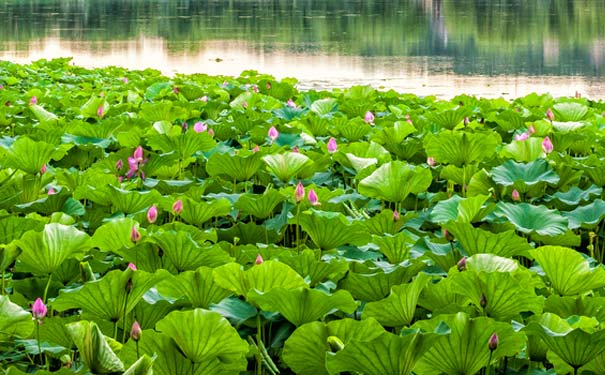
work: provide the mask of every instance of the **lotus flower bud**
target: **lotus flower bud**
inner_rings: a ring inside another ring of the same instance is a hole
[[[120,159],[116,162],[115,166],[117,170],[118,170],[122,169],[123,165],[123,161],[124,160]]]
[[[259,90],[257,85],[255,83],[252,87],[254,93],[259,93]]]
[[[465,117],[463,121],[463,125],[466,127],[470,122],[469,117]]]
[[[252,151],[255,153],[259,151],[260,149],[260,148],[257,144],[253,149]]]
[[[467,257],[465,256],[464,255],[457,263],[457,268],[459,271],[463,271],[466,270]]]
[[[449,231],[446,230],[448,229],[443,228],[442,232],[443,236],[446,240],[450,242],[454,240],[454,238]]]
[[[516,135],[515,136],[515,140],[518,141],[524,141],[528,139],[529,135],[528,133],[524,132],[523,133]]]
[[[554,114],[550,108],[549,107],[546,111],[546,116],[551,122],[554,121],[555,117]]]
[[[136,321],[135,321],[132,326],[130,334],[130,337],[133,341],[138,342],[140,339],[142,335],[142,330],[139,323]]]
[[[56,193],[55,189],[51,187],[50,187],[47,194],[50,196],[51,195],[55,195]]]
[[[520,194],[517,189],[514,189],[512,192],[511,196],[513,201],[515,201],[515,202],[520,200]]]
[[[104,116],[104,106],[102,105],[100,105],[97,110],[97,115],[100,119],[101,118]]]
[[[157,205],[152,205],[149,209],[147,213],[147,219],[150,224],[152,224],[156,222],[158,214],[158,210],[156,206]]]
[[[499,339],[497,334],[495,331],[490,337],[488,342],[488,346],[491,352],[497,349],[499,343]]]
[[[531,135],[535,133],[536,132],[535,128],[533,124],[531,124],[528,129],[528,133]]]
[[[327,149],[329,153],[333,153],[337,151],[337,143],[335,139],[336,138],[331,137],[328,142],[327,145]]]
[[[205,132],[207,129],[207,125],[202,122],[196,122],[193,128],[196,133],[198,133]]]
[[[209,99],[208,96],[205,95],[203,96],[197,100],[200,100],[198,101],[208,102]]]
[[[133,160],[134,158],[136,162],[142,162],[143,160],[143,150],[141,146],[138,146],[133,153]]]
[[[400,216],[399,211],[395,210],[393,213],[393,219],[395,222],[399,221]]]
[[[344,349],[345,346],[343,342],[336,336],[329,336],[327,341],[330,348],[332,352],[337,352]]]
[[[32,314],[33,318],[37,320],[40,323],[47,313],[47,308],[42,299],[38,298],[37,298],[32,306]]]
[[[310,189],[308,193],[308,197],[309,203],[313,206],[319,206],[320,204],[318,200],[318,197],[314,189]]]
[[[364,117],[364,120],[366,123],[373,124],[375,118],[372,112],[368,111],[367,111]]]
[[[173,93],[178,95],[179,93],[179,88],[176,86],[174,86],[173,89]]]
[[[128,78],[124,77],[121,79],[124,84],[128,84],[129,81]]]
[[[294,149],[293,147],[292,152],[297,153],[301,152],[300,151],[298,147],[299,146],[294,146]]]
[[[208,130],[208,134],[213,137],[214,137],[215,133],[213,129],[209,128]]]
[[[182,200],[178,199],[180,200],[175,201],[172,206],[172,210],[174,214],[175,215],[179,215],[182,213],[183,209],[183,204]]]
[[[36,96],[32,96],[30,99],[30,100],[29,104],[32,105],[36,105],[38,101]]]
[[[271,83],[269,82],[267,82],[266,85],[267,90],[270,90],[272,87]]]
[[[131,262],[130,262],[127,267],[133,271],[137,271],[137,267]]]
[[[286,104],[288,107],[292,108],[296,108],[296,106],[295,102],[291,99],[289,99]]]
[[[260,264],[264,263],[264,260],[261,254],[260,253],[256,255],[255,263],[256,265],[260,265]]]
[[[299,181],[295,189],[295,201],[298,202],[302,201],[304,199],[305,193],[304,187],[300,181]]]
[[[542,142],[542,147],[543,151],[547,154],[550,154],[553,150],[553,145],[551,141],[547,135]]]
[[[483,309],[484,308],[487,306],[487,299],[485,295],[485,294],[482,293],[480,299],[480,305]]]
[[[275,127],[273,126],[269,129],[268,134],[269,138],[273,141],[274,141],[279,137],[279,133]]]
[[[131,229],[130,237],[132,242],[136,243],[136,242],[140,241],[141,237],[141,235],[136,226],[137,225],[133,225]]]
[[[1,83],[0,85],[0,90],[3,90],[4,88],[4,87]]]
[[[427,163],[430,167],[434,167],[436,164],[436,162],[434,158],[430,156],[428,157],[427,158]]]
[[[242,104],[242,106],[245,110],[248,106],[248,105],[247,101],[243,101]]]

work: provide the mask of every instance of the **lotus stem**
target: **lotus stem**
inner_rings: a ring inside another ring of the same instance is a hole
[[[139,350],[139,346],[138,339],[135,343],[136,352],[137,360],[140,358]]]
[[[42,354],[40,340],[40,322],[38,321],[36,321],[36,335],[38,351],[40,361],[42,361]]]
[[[300,204],[297,205],[296,224],[296,244],[297,252],[300,253],[300,218],[299,220],[300,214]]]
[[[261,338],[262,332],[261,322],[260,311],[257,315],[257,331],[256,336],[257,344],[257,348],[256,361],[257,359],[256,374],[258,375],[262,375],[263,372],[262,367],[262,357],[260,351],[260,344],[262,341],[262,336]]]
[[[492,367],[491,362],[492,358],[493,350],[490,350],[488,362],[487,369],[487,374],[490,375],[492,374]]]
[[[52,274],[49,274],[48,280],[44,291],[43,300],[46,305],[47,302],[47,296],[48,292],[52,277]]]

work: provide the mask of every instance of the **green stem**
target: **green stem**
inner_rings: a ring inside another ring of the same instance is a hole
[[[46,305],[47,302],[47,296],[48,292],[52,277],[52,274],[49,274],[49,277],[44,291],[43,300]]]
[[[127,309],[127,305],[130,293],[127,292],[124,305],[123,318],[123,327],[122,325],[123,332],[122,343],[124,343],[126,338],[126,321]]]
[[[117,325],[117,321],[113,323],[114,332],[113,337],[114,340],[117,340],[117,334],[118,330],[117,332],[118,327]]]
[[[139,349],[138,339],[135,343],[136,350],[137,360],[140,358]]]
[[[299,220],[300,214],[300,204],[301,206],[300,202],[297,206],[296,223],[296,244],[297,252],[300,252],[300,218]]]
[[[40,358],[41,363],[42,361],[42,354],[40,342],[40,325],[38,321],[36,321],[36,334],[38,351]]]
[[[491,362],[493,352],[494,351],[490,350],[488,362],[487,369],[487,374],[490,375],[491,375],[492,371],[492,367]]]
[[[262,335],[261,319],[260,314],[257,314],[257,331],[256,335],[257,345],[257,361],[256,374],[258,375],[262,375],[262,357],[260,351],[260,344],[262,341],[261,335]]]

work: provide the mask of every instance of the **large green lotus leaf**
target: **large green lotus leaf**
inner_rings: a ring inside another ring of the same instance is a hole
[[[469,305],[470,299],[466,296],[458,294],[454,292],[454,284],[450,278],[442,278],[436,283],[429,283],[423,290],[418,300],[418,305],[432,312],[433,316],[455,313],[465,310],[465,307]]]
[[[162,231],[153,235],[150,240],[161,248],[165,257],[167,257],[179,272],[194,270],[203,265],[211,267],[215,267],[229,262],[233,260],[230,256],[219,247],[213,246],[201,246],[195,241],[190,233],[179,231]]]
[[[40,327],[40,341],[55,344],[67,349],[72,348],[74,343],[67,329],[67,324],[77,321],[79,317],[75,315],[67,317],[46,317]]]
[[[277,205],[288,198],[277,190],[271,189],[266,191],[262,195],[248,194],[244,194],[240,196],[234,205],[236,209],[260,219],[265,219],[273,214]]]
[[[415,166],[402,161],[392,161],[381,166],[369,176],[359,181],[358,190],[360,194],[373,198],[381,199],[390,202],[401,202],[410,194],[418,194],[427,190],[432,181],[432,174],[429,169],[426,169],[420,166]]]
[[[190,224],[198,226],[203,224],[214,217],[224,216],[230,213],[231,207],[231,201],[222,198],[206,202],[197,202],[191,199],[186,198],[182,199],[183,205],[183,210],[180,215],[183,220]]]
[[[597,199],[587,205],[578,207],[572,211],[568,212],[564,212],[561,214],[569,220],[569,229],[579,229],[577,228],[594,229],[605,217],[605,200]]]
[[[493,190],[495,190],[495,186],[492,181],[488,173],[485,169],[482,169],[473,174],[467,186],[466,195],[468,197],[473,197],[479,195],[491,195]]]
[[[71,323],[66,326],[69,334],[76,345],[84,362],[93,374],[108,374],[124,371],[124,365],[112,349],[99,328],[95,322],[83,321]]]
[[[125,328],[131,327],[135,320],[139,323],[142,329],[153,329],[156,323],[172,311],[179,310],[185,307],[189,307],[185,301],[175,298],[175,300],[167,299],[154,290],[150,290],[138,304],[134,308],[130,315],[131,319],[127,318]]]
[[[339,163],[346,167],[352,167],[358,171],[370,165],[378,163],[382,164],[391,161],[391,155],[385,148],[376,142],[371,141],[369,142],[356,142],[348,144],[339,145],[339,151],[333,154],[334,159]]]
[[[229,322],[218,313],[197,308],[189,311],[174,311],[156,324],[156,329],[172,339],[188,360],[197,364],[218,359],[223,363],[242,363],[248,351],[248,344],[239,335],[235,328],[231,326]],[[244,365],[241,370],[245,369]]]
[[[233,326],[239,327],[247,321],[254,317],[257,317],[259,312],[254,306],[247,302],[242,300],[235,296],[231,296],[224,299],[218,303],[210,305],[210,310],[218,313],[229,320]]]
[[[305,375],[327,375],[326,362],[327,352],[331,350],[327,339],[331,336],[338,338],[345,346],[353,342],[367,342],[372,340],[381,335],[385,332],[383,327],[373,319],[368,319],[361,321],[345,318],[346,319],[334,320],[327,324],[316,322],[308,323],[298,327],[286,341],[284,345],[283,356],[284,361],[296,374]]]
[[[34,322],[31,314],[18,305],[11,302],[9,296],[1,295],[0,298],[0,340],[3,342],[10,342],[13,338],[18,337],[26,338],[34,331]]]
[[[543,159],[538,159],[527,163],[518,163],[512,160],[508,160],[499,166],[492,169],[491,172],[492,178],[495,183],[505,186],[515,186],[521,192],[527,192],[530,187],[542,183],[557,184],[560,178],[553,170],[549,163]]]
[[[519,319],[520,313],[525,312],[541,313],[544,302],[543,298],[537,296],[532,285],[531,274],[521,273],[514,275],[508,272],[479,272],[467,270],[450,276],[454,285],[454,292],[469,298],[472,304],[486,315],[500,321],[509,321],[515,318]],[[482,307],[482,298],[485,303]]]
[[[45,109],[41,106],[36,104],[33,104],[28,107],[41,124],[42,123],[55,123],[59,120],[58,116],[51,112]]]
[[[525,140],[514,140],[503,148],[500,153],[502,157],[516,160],[518,162],[530,162],[539,158],[544,154],[542,147],[543,138],[531,137]]]
[[[397,266],[387,270],[363,270],[367,273],[361,273],[350,271],[345,279],[341,281],[340,287],[350,292],[356,300],[367,301],[367,302],[376,301],[383,299],[390,293],[393,286],[406,283],[422,270],[426,266],[421,262],[417,262],[404,266]]]
[[[434,222],[442,225],[450,221],[456,221],[462,223],[469,223],[481,220],[484,217],[492,210],[494,209],[493,205],[485,204],[489,198],[489,196],[479,195],[467,198],[463,198],[457,195],[455,195],[446,200],[438,202],[433,208],[430,215],[430,220]]]
[[[147,121],[151,122],[164,121],[172,123],[179,119],[187,119],[187,112],[182,108],[177,106],[171,101],[163,101],[161,102],[157,102],[143,103],[139,113],[140,117]],[[148,90],[148,91],[154,86],[150,86]],[[165,89],[168,87],[162,87]]]
[[[418,363],[415,371],[420,374],[466,374],[471,375],[476,374],[479,370],[487,365],[490,358],[490,351],[488,345],[491,334],[496,333],[499,338],[498,347],[492,352],[491,359],[493,363],[504,357],[514,356],[520,352],[526,344],[523,334],[514,331],[510,324],[499,322],[487,317],[471,318],[463,312],[452,315],[441,315],[429,320],[422,320],[412,326],[431,332],[435,330],[438,325],[445,323],[450,329],[449,335],[439,337]]]
[[[92,244],[88,235],[72,226],[55,223],[45,225],[42,232],[30,231],[24,234],[23,237],[15,242],[22,252],[18,257],[19,264],[19,268],[26,269],[36,275],[46,275],[52,273],[59,268],[64,261],[71,258],[81,259],[92,246]]]
[[[8,215],[0,218],[0,244],[10,244],[13,240],[21,238],[27,231],[31,230],[38,231],[42,231],[44,227],[44,223],[37,220]]]
[[[585,293],[605,286],[605,271],[602,267],[598,267],[591,269],[587,260],[578,252],[570,248],[558,246],[543,246],[529,252],[531,255],[537,261],[550,281],[550,283],[557,293],[563,296],[568,296]]]
[[[335,353],[329,353],[327,359],[327,367],[330,373],[339,373],[349,371],[353,373],[361,373],[369,375],[396,374],[411,374],[418,360],[426,353],[436,340],[438,336],[431,333],[409,333],[403,337],[387,332],[369,342],[362,342],[354,341],[344,347],[344,349]]]
[[[412,283],[397,285],[392,287],[388,297],[380,301],[367,303],[364,308],[362,318],[366,318],[373,317],[384,326],[391,327],[399,327],[406,326],[411,322],[414,317],[419,296],[423,289],[430,281],[431,277],[424,273],[420,273]]]
[[[473,164],[489,159],[495,154],[497,148],[501,142],[500,136],[496,132],[484,133],[469,133],[462,131],[451,131],[447,130],[436,134],[430,134],[425,137],[424,142],[424,147],[427,155],[433,157],[437,163],[452,164],[459,166]]]
[[[471,116],[471,109],[464,106],[462,106],[455,109],[436,110],[429,112],[427,116],[428,120],[432,123],[439,129],[452,129],[462,122],[465,117]]]
[[[391,264],[397,264],[409,259],[410,251],[416,242],[417,238],[414,238],[409,231],[404,231],[394,235],[388,234],[380,236],[372,235],[372,242],[378,246],[380,252],[385,255],[388,260]]]
[[[300,287],[295,289],[274,288],[264,294],[253,290],[248,293],[247,299],[260,307],[263,311],[269,311],[278,312],[294,325],[297,326],[323,318],[327,314],[339,310],[351,315],[357,309],[357,303],[347,291],[343,290],[339,290],[332,294],[327,294],[322,291]]]
[[[211,177],[218,176],[227,176],[229,181],[246,181],[256,174],[262,164],[261,153],[249,153],[247,154],[241,153],[233,155],[229,153],[222,153],[216,152],[209,157],[206,166],[206,171]]]
[[[234,242],[236,241],[240,244],[254,244],[263,243],[270,244],[279,242],[281,238],[279,233],[277,231],[281,229],[281,225],[278,224],[279,228],[274,227],[268,223],[258,224],[252,221],[248,222],[244,222],[240,221],[230,227],[225,229],[223,228],[219,229],[218,236],[219,241]]]
[[[408,211],[404,216],[400,215],[397,221],[394,220],[394,212],[390,210],[386,209],[368,219],[364,220],[363,224],[372,235],[378,235],[389,234],[393,235],[399,232],[408,220],[415,218],[418,214]]]
[[[93,245],[103,251],[111,251],[119,254],[123,249],[130,249],[134,245],[130,237],[132,229],[137,224],[136,221],[130,218],[117,218],[104,224],[96,230],[92,238]]]
[[[360,140],[372,131],[372,127],[367,123],[360,118],[355,118],[348,121],[334,121],[334,128],[339,136],[346,139],[350,142],[354,142]]]
[[[110,185],[111,193],[111,203],[116,211],[128,214],[135,213],[146,209],[159,201],[161,197],[159,193],[155,190],[145,191],[130,191],[121,189],[114,186]]]
[[[310,110],[320,116],[324,116],[334,114],[338,109],[338,101],[333,98],[324,98],[326,99],[315,100],[310,106]]]
[[[576,316],[580,316],[593,317],[601,321],[605,320],[605,297],[598,297],[590,295],[570,296],[565,296],[551,295],[545,300],[544,311],[547,312],[553,313],[565,319],[575,315]]]
[[[369,238],[368,234],[364,231],[362,226],[356,222],[351,224],[344,215],[338,212],[310,209],[299,214],[298,219],[291,219],[292,222],[298,221],[302,229],[320,249],[327,250],[333,249],[346,244],[365,244]]]
[[[570,121],[579,121],[584,120],[587,116],[589,109],[588,107],[582,104],[573,102],[566,102],[562,103],[558,103],[553,105],[552,109],[556,120],[565,122]]]
[[[93,95],[89,100],[80,107],[80,113],[86,118],[98,118],[98,111],[101,107],[105,115],[111,107],[104,97],[101,97]]]
[[[178,275],[172,276],[161,282],[156,286],[159,293],[165,296],[176,298],[185,297],[194,308],[200,307],[207,309],[211,304],[219,302],[231,294],[231,292],[218,286],[214,280],[213,269],[208,267],[201,267],[194,271],[187,271]]]
[[[306,168],[310,167],[314,162],[306,156],[300,153],[290,152],[279,154],[266,155],[262,159],[267,165],[270,172],[274,174],[278,179],[285,183],[289,182],[293,178]]]
[[[30,202],[15,205],[15,210],[25,213],[36,212],[40,214],[46,215],[50,215],[56,212],[61,212],[68,199],[69,195],[70,194],[63,190],[53,195],[48,195]]]
[[[439,178],[442,179],[453,182],[458,185],[463,186],[469,184],[472,177],[478,171],[478,167],[474,164],[466,166],[460,167],[451,164],[442,167],[439,172]],[[491,195],[489,194],[483,194],[486,195]]]
[[[557,142],[556,144],[565,149],[568,147],[568,142],[574,139],[582,140],[581,139],[578,133],[574,134],[568,134],[570,133],[588,126],[591,124],[589,122],[581,121],[568,121],[564,122],[558,121],[552,121],[553,129],[560,133],[560,136],[568,137],[562,142]],[[554,138],[559,141],[558,133]]]
[[[34,175],[40,172],[40,169],[52,159],[57,160],[61,159],[72,146],[70,145],[63,145],[59,147],[42,141],[37,142],[27,137],[20,137],[8,147],[5,147],[4,151],[6,155],[2,162],[3,168],[15,168]]]
[[[601,330],[595,331],[593,327],[598,325],[598,321],[587,318],[582,318],[572,317],[567,320],[562,319],[554,314],[548,313],[544,313],[539,322],[533,322],[527,325],[525,331],[529,334],[537,335],[541,338],[548,348],[569,365],[577,369],[593,360],[601,353],[605,350],[605,330]]]
[[[161,281],[170,275],[164,270],[159,270],[152,274],[140,270],[136,271],[128,268],[124,271],[118,270],[111,271],[96,281],[88,282],[78,289],[67,291],[61,291],[58,297],[50,304],[55,310],[64,311],[71,309],[81,309],[83,314],[117,323],[126,314],[133,310],[136,305],[147,291]],[[132,289],[129,294],[127,287],[131,283]]]
[[[503,202],[498,202],[495,214],[513,224],[517,230],[528,234],[535,233],[546,236],[554,236],[567,233],[568,219],[564,217],[556,210],[551,210],[542,205],[536,206],[526,203],[514,204]]]
[[[193,156],[199,152],[206,152],[215,147],[216,143],[212,136],[206,132],[198,133],[194,131],[190,131],[183,134],[175,135],[159,134],[148,137],[147,142],[150,147],[154,150],[158,150],[164,153],[175,152],[180,160],[185,160]]]
[[[598,374],[605,373],[605,352],[601,352],[601,353],[597,355],[594,359],[585,365],[581,367],[578,373],[581,374]]]
[[[155,358],[155,354],[153,358],[146,355],[143,355],[131,366],[122,374],[125,375],[153,375],[153,365]]]
[[[349,263],[344,259],[334,258],[328,261],[321,259],[321,252],[307,249],[299,253],[287,252],[279,256],[280,261],[288,265],[300,275],[305,278],[309,278],[311,287],[315,287],[318,283],[326,281],[328,279],[335,281],[343,276],[349,269]]]
[[[583,190],[577,186],[572,186],[568,191],[564,192],[557,191],[556,193],[551,196],[545,197],[545,201],[549,202],[556,201],[560,202],[568,206],[576,206],[581,203],[588,202],[592,201],[595,197],[601,196],[603,189],[593,184],[585,190]]]
[[[476,228],[470,223],[450,222],[444,225],[446,230],[452,234],[457,242],[461,245],[466,254],[470,256],[481,253],[487,253],[497,255],[503,257],[511,257],[525,253],[532,248],[524,237],[519,236],[512,230],[498,233],[494,233],[480,228]]]
[[[293,289],[307,285],[302,277],[291,268],[285,264],[272,260],[268,260],[245,271],[236,263],[230,263],[214,269],[214,277],[216,284],[239,295],[246,296],[250,290],[255,289],[260,292],[267,292],[275,288]]]
[[[519,270],[519,265],[516,260],[491,254],[476,254],[466,259],[466,267],[468,270],[480,272],[514,272]]]

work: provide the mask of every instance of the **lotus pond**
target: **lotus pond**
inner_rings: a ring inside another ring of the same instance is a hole
[[[164,77],[154,70],[132,71],[119,68],[83,69],[64,59],[22,65],[0,62],[0,268],[0,369],[9,374],[39,373],[148,374],[459,374],[605,374],[605,200],[605,103],[581,98],[557,98],[534,94],[511,101],[458,96],[449,101],[360,87],[328,91],[298,91],[295,80],[279,80],[250,71],[237,78],[195,75]]]

